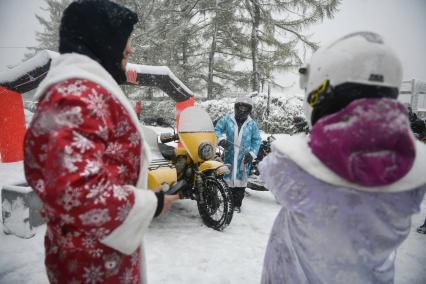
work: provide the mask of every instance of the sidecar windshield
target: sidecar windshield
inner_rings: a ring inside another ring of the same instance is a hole
[[[143,138],[148,146],[150,150],[152,159],[154,160],[158,160],[163,159],[163,157],[159,148],[158,143],[158,134],[155,130],[148,126],[142,125]]]
[[[179,124],[179,133],[192,132],[214,132],[214,128],[213,123],[209,115],[203,108],[199,107],[188,107],[183,110],[180,115]]]

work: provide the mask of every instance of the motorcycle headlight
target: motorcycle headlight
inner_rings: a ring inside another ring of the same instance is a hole
[[[214,154],[214,150],[213,145],[207,142],[202,142],[204,143],[201,143],[198,149],[198,153],[200,158],[206,161],[213,158],[215,153]]]

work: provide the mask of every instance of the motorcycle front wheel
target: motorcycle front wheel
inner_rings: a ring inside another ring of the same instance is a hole
[[[229,225],[233,216],[233,206],[232,195],[227,185],[223,179],[214,177],[205,177],[203,182],[204,186],[204,190],[202,192],[203,197],[198,198],[197,203],[199,213],[205,225],[216,230],[221,231]]]

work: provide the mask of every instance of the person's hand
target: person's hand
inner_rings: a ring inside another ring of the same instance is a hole
[[[246,152],[244,156],[244,163],[249,164],[250,162],[251,164],[253,160],[253,156],[248,152]]]
[[[230,143],[225,139],[224,139],[220,141],[219,140],[218,146],[220,146],[224,148],[224,149],[228,148],[228,147]]]
[[[164,195],[164,199],[163,208],[161,212],[161,214],[168,210],[171,206],[171,204],[175,201],[179,199],[179,195],[177,194],[173,195]]]

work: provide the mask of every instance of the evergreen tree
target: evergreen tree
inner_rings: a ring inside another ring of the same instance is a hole
[[[250,79],[252,91],[258,91],[261,80],[273,81],[272,75],[274,71],[285,71],[301,64],[301,59],[298,51],[299,47],[307,48],[314,50],[318,47],[317,43],[311,41],[304,31],[308,26],[322,20],[326,17],[331,18],[336,11],[340,0],[291,0],[287,1],[277,0],[245,0],[238,2],[239,21],[241,25],[246,27],[246,33],[249,38],[249,45],[252,68]]]
[[[133,44],[135,48],[135,52],[131,57],[131,61],[143,64],[156,65],[166,65],[186,84],[195,91],[201,90],[200,85],[202,70],[202,66],[201,37],[197,34],[201,25],[197,10],[198,0],[181,1],[177,0],[144,1],[134,0],[121,0],[120,2],[128,6],[138,14],[139,18],[139,22],[134,29]]]
[[[175,0],[115,0],[136,12],[139,18],[132,35],[132,41],[135,52],[131,55],[130,62],[152,65],[166,65],[189,87],[196,92],[207,91],[207,98],[214,98],[230,90],[240,89],[258,91],[261,85],[266,81],[274,83],[273,74],[277,71],[285,71],[300,65],[301,61],[299,51],[300,47],[314,50],[318,47],[305,33],[305,28],[325,18],[331,18],[335,12],[340,0],[191,0],[184,1]],[[42,49],[58,50],[58,38],[60,21],[63,11],[72,0],[45,0],[49,14],[47,20],[37,15],[38,20],[44,29],[36,34],[39,47],[31,49],[31,55],[36,51]]]
[[[36,39],[38,43],[38,47],[32,47],[28,48],[29,52],[25,55],[27,59],[28,58],[34,55],[38,51],[45,49],[54,51],[58,51],[59,45],[59,33],[60,21],[64,10],[73,0],[45,0],[48,7],[44,9],[50,13],[47,19],[44,18],[37,14],[36,17],[42,27],[42,31],[36,33]]]
[[[232,0],[215,0],[208,1],[210,5],[206,7],[210,14],[209,21],[209,25],[204,31],[203,36],[207,41],[211,40],[208,49],[207,91],[207,97],[210,99],[222,94],[231,87],[244,87],[244,77],[247,75],[241,71],[237,71],[236,67],[244,56],[240,46],[244,47],[244,38],[242,32],[242,28],[237,26],[234,9],[238,1]]]

